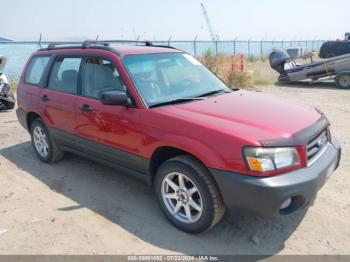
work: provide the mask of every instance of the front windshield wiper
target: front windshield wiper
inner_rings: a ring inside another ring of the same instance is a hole
[[[161,102],[150,105],[149,108],[157,107],[160,106],[173,104],[180,103],[188,101],[201,100],[203,100],[203,98],[197,97],[192,97],[188,98],[179,98],[173,99],[166,101]]]
[[[196,96],[196,98],[199,98],[212,95],[217,93],[226,92],[224,93],[228,93],[232,92],[224,89],[218,89],[220,90],[215,90],[205,93],[204,93],[200,95]]]

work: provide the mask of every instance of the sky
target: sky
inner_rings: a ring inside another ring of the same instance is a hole
[[[350,32],[350,0],[344,0],[215,0],[106,0],[0,0],[1,12],[1,18],[0,36],[16,40],[37,40],[41,32],[44,40],[81,40],[85,38],[95,39],[98,34],[100,40],[117,39],[135,39],[160,40],[191,40],[196,37],[200,40],[210,40],[210,35],[199,3],[203,2],[207,10],[213,30],[221,40],[232,40],[236,38],[242,40],[250,39],[255,40],[303,40],[344,38],[344,32]]]

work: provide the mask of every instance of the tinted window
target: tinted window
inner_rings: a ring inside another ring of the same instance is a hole
[[[102,92],[107,91],[111,91],[115,90],[122,91],[126,91],[124,86],[121,81],[119,73],[115,67],[110,61],[98,58],[87,58],[84,63],[84,69],[82,73],[82,95],[88,97],[95,98],[99,99]]]
[[[59,57],[55,62],[52,69],[51,74],[49,79],[48,88],[51,89],[68,93],[73,93],[73,94],[77,93],[77,86],[78,74],[81,61],[81,58],[73,57]]]
[[[35,85],[39,84],[40,81],[44,71],[49,61],[50,57],[48,56],[36,56],[38,57],[33,57],[31,61],[26,75],[25,80],[27,83]]]

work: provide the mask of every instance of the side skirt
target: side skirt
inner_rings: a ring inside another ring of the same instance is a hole
[[[95,142],[54,128],[50,128],[50,134],[55,141],[62,150],[78,155],[114,169],[126,174],[131,175],[142,180],[146,184],[150,186],[152,185],[151,175],[149,174],[148,169],[150,160],[143,158],[139,156]]]

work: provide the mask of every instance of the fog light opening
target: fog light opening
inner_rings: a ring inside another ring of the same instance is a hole
[[[283,210],[287,208],[291,205],[292,201],[292,200],[293,199],[289,198],[285,200],[280,207],[280,210]]]

